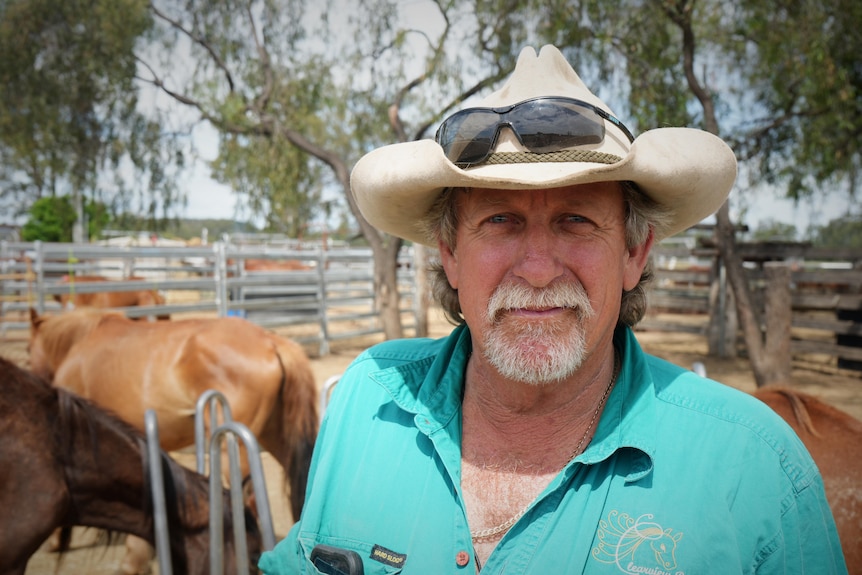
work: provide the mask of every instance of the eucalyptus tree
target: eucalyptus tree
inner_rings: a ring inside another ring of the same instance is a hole
[[[149,61],[142,55],[142,78],[216,127],[223,139],[218,159],[214,163],[216,176],[245,193],[251,209],[274,220],[291,216],[274,211],[278,205],[298,207],[293,217],[311,217],[322,189],[329,187],[342,195],[374,254],[375,291],[385,335],[390,338],[402,336],[396,273],[401,239],[381,233],[365,221],[350,193],[349,176],[353,163],[366,151],[387,143],[425,137],[441,114],[505,75],[514,63],[514,48],[491,29],[481,27],[460,2],[428,1],[430,20],[406,27],[397,1],[355,2],[338,6],[294,0],[274,1],[190,0],[182,4],[154,3],[150,7],[171,54],[184,54],[187,74],[182,78],[164,62]],[[472,50],[463,54],[451,47],[455,21],[460,25],[461,42],[477,31],[493,45],[479,47],[479,58]],[[505,29],[503,17],[494,24]],[[183,58],[173,58],[173,64],[182,64]]]
[[[598,73],[625,92],[628,111],[640,126],[695,125],[726,138],[735,149],[743,167],[738,193],[762,183],[781,187],[793,199],[822,195],[822,189],[841,185],[850,197],[856,196],[862,124],[862,70],[858,56],[862,41],[858,24],[862,21],[862,4],[848,0],[735,0],[730,2],[710,0],[589,0],[563,4],[570,14],[567,19],[548,19],[544,35],[596,58]],[[758,386],[789,378],[789,365],[780,365],[773,351],[788,334],[770,332],[753,306],[750,291],[736,247],[735,229],[727,203],[716,213],[717,242],[735,297],[736,309]],[[728,318],[713,314],[712,329],[722,325]]]
[[[6,206],[14,202],[21,213],[39,197],[69,195],[77,208],[77,240],[82,240],[84,195],[122,207],[127,206],[136,191],[152,205],[170,205],[178,195],[165,165],[176,159],[169,157],[172,148],[161,140],[159,122],[140,114],[135,83],[136,57],[134,51],[151,27],[151,16],[143,0],[0,0],[0,113],[0,190]],[[119,176],[123,164],[138,175],[133,178]]]

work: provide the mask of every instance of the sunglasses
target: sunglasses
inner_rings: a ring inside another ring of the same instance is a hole
[[[616,126],[633,142],[634,136],[618,119],[592,104],[580,100],[563,97],[536,97],[509,106],[496,108],[470,108],[457,112],[445,120],[438,129],[435,138],[449,160],[460,167],[464,168],[487,160],[496,144],[501,128],[508,127],[513,131],[521,144],[531,152],[538,153],[554,152],[579,146],[602,143],[605,133],[605,120]]]

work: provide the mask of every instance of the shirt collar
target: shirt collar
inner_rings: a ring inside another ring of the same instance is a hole
[[[618,327],[614,337],[614,344],[622,355],[621,370],[598,424],[594,437],[584,452],[572,461],[587,464],[595,464],[605,460],[620,449],[630,449],[636,452],[638,461],[626,479],[633,482],[651,472],[655,450],[654,430],[657,423],[655,386],[644,353],[630,328]],[[415,415],[427,434],[446,426],[460,413],[465,369],[472,350],[470,332],[466,326],[460,325],[441,341],[437,354],[412,362],[374,372],[370,376],[386,389],[400,408]]]
[[[653,432],[657,424],[656,394],[651,371],[647,365],[646,356],[630,328],[621,325],[614,335],[614,345],[621,354],[622,363],[619,375],[599,421],[595,435],[585,451],[573,460],[586,464],[593,464],[603,461],[620,449],[631,449],[641,455],[636,457],[639,461],[633,466],[627,480],[634,481],[651,472],[655,453],[655,437]]]
[[[370,373],[370,377],[386,389],[400,408],[410,413],[427,419],[432,429],[446,426],[451,419],[460,413],[461,401],[463,396],[464,374],[472,349],[472,344],[469,330],[462,324],[454,329],[449,335],[438,341],[439,347],[436,354],[416,361]]]

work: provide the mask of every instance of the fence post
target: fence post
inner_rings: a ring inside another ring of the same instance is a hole
[[[318,266],[317,264],[319,281],[318,290],[318,295],[320,318],[320,342],[318,351],[320,356],[328,355],[330,350],[330,332],[328,320],[328,302],[326,276],[326,271],[329,265],[327,252],[325,249],[318,252]]]
[[[227,277],[227,271],[226,250],[224,241],[214,242],[213,247],[215,258],[214,281],[215,279],[215,297],[218,316],[223,317],[227,316],[228,302]]]
[[[147,451],[149,462],[150,479],[154,516],[155,545],[159,568],[159,573],[163,575],[172,575],[172,568],[170,556],[169,530],[167,520],[166,501],[162,463],[157,417],[154,409],[148,409],[145,414],[145,424]]]
[[[428,292],[427,265],[428,259],[428,247],[416,243],[413,247],[413,260],[412,264],[413,270],[414,296],[415,334],[416,337],[427,337],[429,332],[428,321],[428,302],[430,298]]]
[[[255,496],[264,550],[272,550],[275,545],[275,537],[259,446],[255,437],[245,425],[235,421],[222,424],[211,433],[209,450],[210,456],[210,567],[212,575],[222,575],[224,571],[223,550],[219,537],[223,537],[223,510],[220,449],[222,439],[233,441],[241,440],[246,450]],[[241,477],[238,482],[233,481],[239,474],[239,459],[231,455],[228,460],[231,471],[230,496],[238,570],[241,575],[248,575],[248,553],[245,537],[245,520],[243,509]]]
[[[34,249],[36,256],[35,266],[36,268],[36,290],[37,296],[36,309],[40,315],[45,312],[44,293],[45,282],[44,277],[44,247],[41,240],[36,240],[34,243]]]
[[[790,381],[792,369],[791,341],[792,307],[790,284],[791,275],[789,266],[785,261],[764,262],[763,266],[766,283],[765,288],[765,315],[764,319],[765,333],[764,341],[767,360],[769,366],[767,378],[769,382],[786,383]]]

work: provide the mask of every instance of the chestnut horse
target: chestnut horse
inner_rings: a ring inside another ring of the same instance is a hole
[[[851,574],[862,574],[862,422],[810,395],[782,386],[767,386],[756,391],[752,394],[768,405],[791,425],[805,445],[818,467],[823,478],[826,493],[836,524],[848,568]]]
[[[145,439],[129,425],[86,400],[56,388],[5,359],[0,359],[0,486],[0,575],[23,575],[30,558],[55,528],[62,528],[61,551],[67,551],[72,526],[86,526],[133,534],[153,544],[155,540],[153,507]],[[163,450],[161,456],[166,487],[165,492],[171,564],[174,573],[209,574],[209,479],[175,463]],[[229,496],[224,492],[225,523],[224,560],[229,569],[235,569],[236,560],[231,523]],[[247,546],[251,560],[262,551],[262,539],[251,511],[245,508]]]
[[[113,308],[126,307],[165,305],[166,301],[158,290],[104,291],[88,293],[77,293],[74,287],[76,283],[90,283],[97,282],[120,283],[122,281],[114,280],[101,276],[83,276],[79,275],[69,276],[62,276],[61,283],[69,285],[68,293],[54,294],[54,299],[59,302],[64,309],[71,309],[81,307]],[[142,281],[146,278],[138,277],[128,277],[127,281]],[[159,314],[156,319],[163,320],[171,319],[169,315]]]

